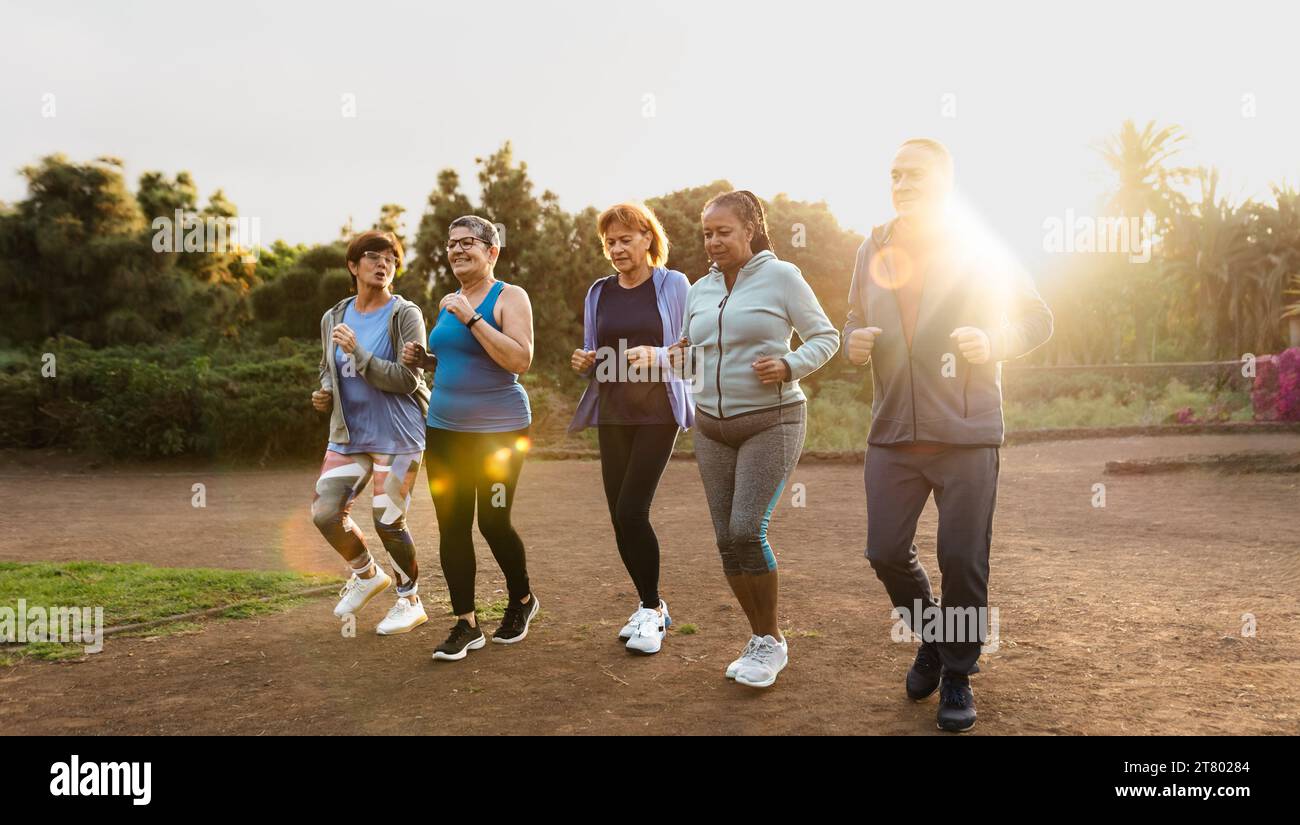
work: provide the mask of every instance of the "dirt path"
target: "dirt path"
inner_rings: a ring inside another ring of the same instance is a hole
[[[748,633],[722,579],[697,470],[692,462],[671,463],[653,513],[664,549],[663,588],[677,623],[697,625],[694,635],[673,634],[656,657],[632,658],[613,638],[636,599],[613,545],[595,461],[531,462],[523,472],[516,514],[543,614],[524,643],[509,648],[491,645],[460,663],[434,663],[428,658],[451,624],[441,615],[404,637],[379,638],[371,631],[389,603],[371,605],[359,618],[357,638],[341,639],[328,597],[271,617],[208,623],[197,633],[153,639],[108,639],[104,652],[79,663],[28,662],[0,671],[0,733],[933,733],[934,700],[915,706],[902,695],[902,677],[915,649],[889,640],[889,604],[862,554],[866,517],[859,465],[804,462],[792,480],[806,485],[806,508],[780,505],[769,533],[781,563],[783,627],[790,627],[791,663],[774,689],[758,692],[726,682],[721,673]],[[1300,449],[1300,435],[1170,437],[1033,444],[1004,449],[990,599],[1000,614],[1001,643],[974,681],[983,733],[1300,733],[1300,540],[1295,533],[1300,477],[1289,475],[1228,476],[1202,471],[1143,477],[1103,476],[1104,461],[1202,453]],[[0,469],[0,560],[96,559],[160,564],[339,572],[338,559],[314,530],[307,511],[315,468],[227,472],[131,469],[87,473],[11,465]],[[412,516],[427,602],[444,599],[432,507],[422,490]],[[497,598],[504,585],[480,539],[479,597]],[[917,542],[936,585],[933,503],[923,515]],[[206,484],[207,508],[191,507],[192,484]],[[1240,635],[1245,613],[1256,616],[1258,636]],[[1106,508],[1092,507],[1095,483],[1106,484]],[[368,501],[358,505],[359,524],[368,521]]]

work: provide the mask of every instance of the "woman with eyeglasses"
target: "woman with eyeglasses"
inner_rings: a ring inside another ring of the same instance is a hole
[[[404,345],[424,340],[425,324],[419,306],[392,293],[391,285],[404,256],[401,243],[391,232],[367,231],[352,240],[344,256],[357,293],[328,310],[321,319],[320,389],[311,396],[316,410],[331,413],[329,441],[312,503],[313,522],[350,568],[351,576],[333,613],[341,619],[358,611],[396,581],[397,602],[376,628],[380,635],[404,634],[428,620],[418,594],[418,563],[406,519],[425,444],[424,420],[430,397],[419,366],[401,363]],[[350,514],[352,503],[374,477],[372,508],[374,526],[393,563],[391,578],[376,564]]]
[[[527,448],[531,413],[528,397],[517,376],[529,369],[533,355],[532,308],[525,289],[496,280],[493,271],[501,250],[497,226],[475,215],[455,219],[449,226],[448,260],[461,288],[443,298],[426,347],[412,341],[406,344],[401,358],[412,368],[434,369],[432,398],[428,409],[425,454],[429,485],[438,520],[440,558],[457,621],[446,641],[434,649],[434,660],[458,660],[486,644],[475,613],[476,559],[471,534],[477,505],[479,529],[507,580],[508,603],[493,642],[512,645],[524,639],[540,605],[529,584],[524,544],[510,522],[515,490]]]

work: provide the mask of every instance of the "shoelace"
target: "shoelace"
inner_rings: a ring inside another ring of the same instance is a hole
[[[503,615],[502,626],[513,629],[522,625],[524,612],[527,605],[511,602],[506,608]]]
[[[754,651],[757,641],[752,635],[741,654],[740,659],[749,659]]]
[[[390,610],[387,618],[396,619],[404,612],[413,606],[411,602],[404,598],[399,598],[398,600]]]
[[[459,646],[462,639],[467,636],[473,636],[477,628],[472,628],[466,623],[458,622],[454,628],[448,641],[448,644],[453,647]]]
[[[339,592],[339,597],[345,597],[355,590],[360,586],[360,579],[355,573],[345,584]]]
[[[764,665],[768,664],[776,652],[776,645],[770,643],[765,640],[760,640],[755,643],[755,650],[750,654],[750,658]]]
[[[948,704],[963,708],[967,706],[967,695],[964,689],[967,685],[962,683],[944,682],[941,692],[941,699],[944,704]]]
[[[653,610],[646,610],[647,614],[638,622],[636,633],[643,636],[658,635],[661,625],[661,618],[657,612]]]

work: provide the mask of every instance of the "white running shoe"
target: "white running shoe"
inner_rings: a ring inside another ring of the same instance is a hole
[[[739,684],[760,688],[768,687],[776,681],[777,675],[788,663],[788,647],[785,641],[777,642],[772,636],[768,635],[756,640],[754,649],[736,672],[735,681]]]
[[[638,609],[633,612],[625,624],[620,630],[618,638],[623,641],[626,641],[634,635],[642,619],[642,615],[646,608],[638,602]]]
[[[741,656],[729,664],[725,674],[727,679],[735,679],[737,671],[746,661],[751,653],[760,637],[752,634],[741,654]]]
[[[377,564],[374,576],[368,579],[362,579],[354,573],[340,591],[341,598],[334,610],[334,615],[340,619],[349,614],[353,614],[365,606],[368,602],[388,588],[392,583],[392,577],[385,573]]]
[[[653,609],[643,608],[634,617],[640,616],[636,629],[625,645],[628,650],[645,654],[653,654],[659,651],[668,626],[671,626],[671,620],[666,603],[661,600],[660,605],[663,614]]]
[[[427,621],[428,617],[417,594],[406,597],[399,597],[384,619],[377,625],[376,632],[380,635],[395,635],[405,633],[410,631]]]

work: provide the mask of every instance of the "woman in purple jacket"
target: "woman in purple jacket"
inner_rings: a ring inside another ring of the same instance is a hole
[[[640,603],[618,635],[632,652],[657,653],[671,619],[659,592],[659,543],[649,519],[650,506],[680,430],[693,425],[693,404],[687,383],[670,371],[666,350],[681,328],[689,282],[683,273],[663,268],[668,256],[668,238],[653,212],[641,204],[622,203],[601,213],[597,225],[606,255],[618,272],[595,281],[587,294],[584,313],[585,343],[571,356],[573,369],[591,378],[568,431],[575,432],[592,425],[598,428],[604,486],[619,553],[638,591]]]

